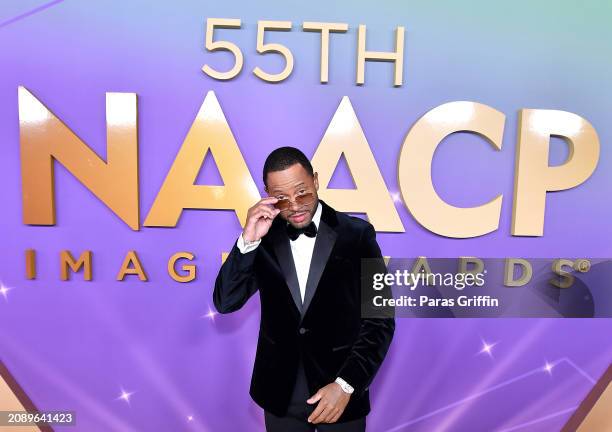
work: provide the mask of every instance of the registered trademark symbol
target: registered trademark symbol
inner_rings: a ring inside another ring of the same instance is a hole
[[[589,260],[587,259],[579,259],[575,261],[573,266],[575,270],[584,273],[590,270],[591,264]]]

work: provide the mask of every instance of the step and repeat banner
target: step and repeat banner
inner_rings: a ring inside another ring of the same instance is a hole
[[[220,266],[228,260],[256,202],[269,195],[262,169],[269,153],[282,146],[296,147],[311,161],[318,185],[318,197],[333,209],[370,222],[387,267],[363,259],[360,271],[334,250],[330,259],[351,274],[334,276],[361,280],[361,318],[375,320],[396,314],[393,341],[369,389],[368,431],[603,431],[612,428],[610,393],[612,350],[612,106],[611,5],[605,1],[569,2],[401,2],[151,1],[4,0],[0,6],[0,430],[115,431],[260,431],[266,428],[262,409],[249,394],[256,351],[266,334],[260,332],[264,291],[228,314],[212,298]],[[266,260],[265,240],[257,259]]]

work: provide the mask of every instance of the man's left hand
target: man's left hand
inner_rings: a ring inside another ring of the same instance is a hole
[[[317,407],[308,418],[308,422],[315,423],[335,423],[343,413],[349,401],[351,395],[343,391],[339,384],[333,382],[318,390],[312,397],[307,400],[307,403],[311,404],[318,403]]]

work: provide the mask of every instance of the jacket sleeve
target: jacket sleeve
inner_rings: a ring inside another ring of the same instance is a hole
[[[369,291],[364,291],[372,288],[372,272],[379,272],[386,273],[386,267],[378,244],[376,240],[376,234],[373,226],[370,223],[362,233],[360,242],[361,262],[362,315],[360,331],[354,344],[338,375],[354,388],[355,394],[360,395],[368,389],[385,357],[390,345],[395,329],[394,308],[388,308],[373,315],[368,313],[364,314],[371,305],[364,304],[371,301],[372,297]],[[387,298],[391,298],[390,289],[386,289],[380,293]],[[368,258],[368,265],[364,265],[364,258]]]
[[[223,314],[232,312],[241,308],[247,301],[258,289],[255,273],[253,269],[255,258],[259,248],[246,253],[241,253],[236,242],[220,269],[216,279],[213,295],[213,302],[217,311]]]

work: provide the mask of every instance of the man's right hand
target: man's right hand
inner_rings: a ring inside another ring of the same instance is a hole
[[[274,197],[264,197],[248,210],[246,223],[242,235],[243,239],[248,242],[256,241],[262,238],[269,230],[275,217],[281,212],[272,206],[279,200]]]

